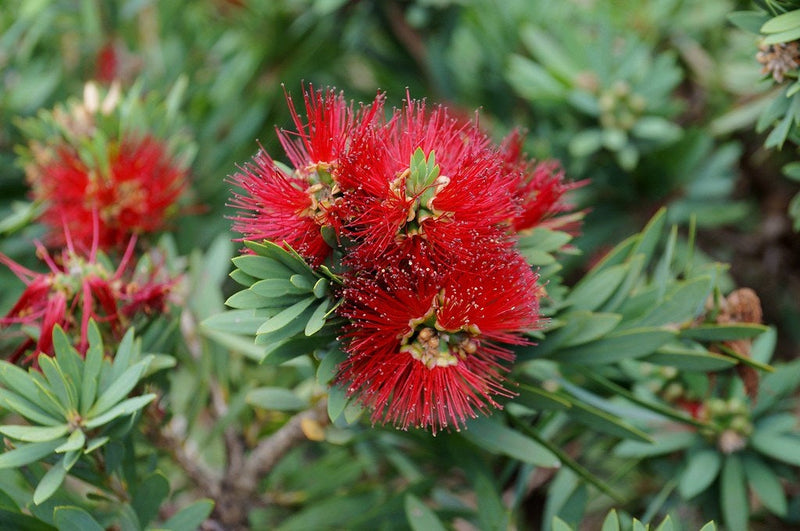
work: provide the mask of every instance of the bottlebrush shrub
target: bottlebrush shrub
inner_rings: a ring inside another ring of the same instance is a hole
[[[284,168],[262,151],[231,180],[240,188],[231,204],[240,209],[233,226],[248,239],[270,240],[291,252],[263,242],[246,242],[254,255],[238,257],[236,278],[250,289],[231,298],[228,304],[239,309],[255,308],[267,319],[255,330],[261,342],[288,341],[301,331],[312,337],[324,328],[328,316],[337,315],[337,338],[345,354],[334,381],[372,412],[372,422],[389,422],[401,428],[458,429],[466,420],[499,405],[494,397],[514,395],[502,383],[513,355],[507,346],[529,343],[521,334],[539,327],[539,300],[545,289],[515,246],[518,231],[531,229],[567,210],[562,195],[571,188],[554,162],[539,166],[523,158],[515,136],[501,146],[494,145],[475,123],[454,118],[441,106],[428,111],[424,103],[408,99],[405,106],[384,119],[382,96],[356,110],[332,90],[304,92],[307,122],[302,121],[289,98],[296,129],[278,134],[294,168]],[[328,295],[338,299],[332,306]]]
[[[187,184],[187,170],[195,149],[181,128],[177,107],[183,86],[177,84],[163,106],[157,94],[143,95],[140,87],[135,87],[124,94],[115,83],[107,91],[89,82],[85,87],[82,101],[74,100],[51,111],[42,111],[35,117],[20,121],[19,126],[30,142],[21,151],[21,161],[31,188],[30,194],[41,220],[48,227],[47,244],[62,247],[66,242],[65,230],[69,231],[74,247],[88,250],[95,240],[101,249],[123,249],[132,235],[145,235],[163,230],[179,208],[178,201]]]

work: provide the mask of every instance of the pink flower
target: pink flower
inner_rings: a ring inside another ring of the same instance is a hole
[[[430,428],[434,433],[454,425],[457,429],[478,412],[487,413],[490,407],[501,407],[494,398],[513,394],[503,387],[504,375],[514,356],[505,345],[527,343],[519,334],[537,327],[539,293],[535,286],[537,278],[522,258],[512,251],[487,251],[467,269],[454,268],[451,264],[412,259],[366,271],[358,271],[348,278],[343,291],[344,303],[339,313],[351,321],[344,337],[348,359],[341,365],[338,380],[347,386],[347,392],[372,411],[372,422],[387,422],[403,429],[410,427]]]

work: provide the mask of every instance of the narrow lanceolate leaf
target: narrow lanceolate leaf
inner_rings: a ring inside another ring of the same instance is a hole
[[[767,331],[769,327],[760,324],[748,323],[727,323],[725,324],[706,324],[695,326],[681,330],[680,337],[685,338],[703,341],[728,341],[753,338]]]
[[[64,457],[52,466],[42,478],[34,491],[33,498],[34,503],[38,505],[50,498],[61,485],[66,477],[67,471],[63,465]]]
[[[600,307],[614,292],[626,276],[628,268],[628,264],[621,264],[619,265],[610,267],[594,275],[588,276],[576,285],[568,297],[565,302],[579,309],[590,310],[594,310]]]
[[[127,330],[120,343],[114,356],[112,366],[112,370],[110,374],[111,382],[116,381],[123,372],[127,370],[138,355],[140,351],[135,340],[134,329]]]
[[[82,416],[86,414],[96,398],[97,389],[104,356],[102,338],[96,323],[92,320],[89,324],[88,339],[89,337],[89,347],[86,353],[83,368],[83,373],[80,402],[80,406],[79,410]]]
[[[84,432],[79,429],[77,429],[71,433],[66,442],[55,449],[55,452],[60,453],[72,452],[79,450],[84,446],[86,439]]]
[[[39,360],[39,366],[46,378],[50,389],[64,408],[71,409],[77,409],[77,391],[74,387],[68,380],[54,358],[47,356],[41,356]]]
[[[615,448],[614,454],[621,457],[648,457],[667,454],[679,450],[686,448],[697,442],[700,437],[695,432],[685,431],[679,431],[675,432],[664,432],[651,435],[654,443],[646,443],[638,441],[624,441]]]
[[[232,260],[235,266],[244,273],[254,278],[260,279],[279,278],[286,278],[291,275],[293,271],[278,261],[267,257],[252,255],[245,255],[237,257]]]
[[[316,300],[314,297],[309,297],[298,302],[287,308],[271,318],[264,322],[258,330],[257,335],[265,334],[279,330],[293,321],[308,307]]]
[[[67,389],[74,397],[77,406],[79,391],[82,385],[82,370],[83,360],[75,348],[73,348],[69,339],[60,326],[56,326],[53,331],[53,341],[55,353],[55,359],[61,371],[65,375]]]
[[[461,432],[464,437],[480,447],[493,453],[507,455],[521,461],[548,468],[559,467],[560,461],[549,449],[532,439],[520,433],[505,426],[493,418],[487,417],[479,417],[468,421],[466,430]]]
[[[688,348],[675,344],[668,344],[658,349],[655,353],[644,358],[642,360],[650,363],[674,367],[681,370],[701,372],[710,372],[724,370],[734,366],[738,363],[729,357],[710,352],[703,348],[698,349],[692,348]]]
[[[209,499],[202,499],[193,503],[181,510],[170,518],[159,527],[171,531],[195,531],[208,518],[214,506],[214,502]]]
[[[311,336],[323,328],[326,322],[326,317],[331,301],[328,299],[324,299],[317,307],[312,314],[305,327],[305,331],[304,332],[306,336]]]
[[[309,285],[308,288],[299,287],[289,279],[285,278],[273,278],[269,279],[260,280],[252,285],[249,289],[258,295],[270,299],[280,299],[288,295],[301,295],[310,291],[314,287]],[[305,278],[300,275],[295,274],[292,278],[296,277]],[[233,303],[228,305],[235,306]]]
[[[246,399],[247,403],[267,410],[294,411],[306,408],[308,405],[307,401],[297,396],[295,393],[288,389],[277,387],[262,387],[250,390],[247,394]]]
[[[66,441],[66,436],[58,439],[49,441],[31,443],[19,446],[0,455],[0,469],[9,468],[16,468],[39,460],[53,453],[55,449]]]
[[[129,415],[141,409],[157,397],[155,394],[148,394],[146,395],[130,398],[119,403],[107,411],[97,416],[91,418],[85,422],[86,428],[91,429],[101,426],[121,416]]]
[[[254,335],[265,319],[253,315],[253,310],[230,310],[212,316],[202,321],[201,327],[233,334],[250,335]]]
[[[34,426],[22,426],[12,425],[0,426],[0,433],[14,439],[26,442],[37,442],[50,441],[66,435],[68,428],[68,424],[64,424],[57,426],[48,427]]]
[[[445,528],[434,512],[415,496],[409,493],[405,497],[404,501],[406,520],[413,531],[444,531]]]
[[[781,517],[786,517],[788,506],[783,486],[780,480],[776,474],[760,457],[751,454],[745,456],[743,461],[746,478],[752,487],[752,490],[763,504],[773,513]]]
[[[53,515],[54,522],[60,531],[103,531],[104,529],[89,513],[79,507],[71,506],[60,506],[55,508]]]
[[[792,434],[778,434],[774,432],[762,432],[756,431],[750,441],[751,446],[761,453],[776,460],[800,467],[800,436]]]
[[[321,278],[316,281],[312,289],[314,295],[318,298],[323,298],[328,294],[329,290],[329,282],[326,278]]]
[[[761,32],[766,34],[777,33],[800,27],[800,11],[791,11],[772,18],[765,22],[761,28]]]
[[[716,478],[721,468],[722,462],[722,457],[716,450],[709,448],[705,448],[691,455],[688,460],[686,467],[680,477],[678,485],[678,491],[684,499],[690,499],[704,491],[711,485]]]
[[[95,417],[105,412],[115,405],[128,395],[136,385],[149,364],[151,357],[149,356],[143,360],[130,367],[115,380],[98,399],[88,413],[88,417]]]
[[[745,531],[749,529],[749,507],[744,472],[741,459],[737,454],[726,455],[721,475],[720,490],[720,503],[724,522],[730,531]]]
[[[13,391],[23,397],[32,398],[38,394],[38,387],[28,372],[4,360],[0,360],[0,382],[10,390]]]
[[[553,356],[559,362],[587,365],[600,365],[613,363],[626,359],[634,359],[652,353],[676,336],[676,332],[671,329],[652,327],[626,330],[622,332],[616,332],[594,342],[561,350]]]
[[[0,403],[4,408],[14,412],[37,424],[48,426],[56,426],[64,423],[64,410],[59,411],[48,397],[41,397],[36,395],[32,398],[37,401],[35,404],[6,389],[0,388]],[[41,401],[45,402],[42,407],[38,405]]]
[[[620,531],[620,523],[618,515],[616,510],[612,509],[607,515],[603,522],[602,526],[601,531]]]

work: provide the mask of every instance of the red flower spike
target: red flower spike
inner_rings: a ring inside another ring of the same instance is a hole
[[[175,281],[171,279],[160,279],[158,267],[147,273],[135,272],[134,279],[125,274],[136,239],[131,240],[126,253],[116,271],[109,271],[93,252],[88,258],[76,253],[68,231],[64,231],[69,245],[55,261],[43,246],[37,244],[37,254],[50,267],[47,273],[36,273],[17,264],[0,253],[0,262],[8,266],[27,286],[20,298],[5,317],[0,318],[0,327],[24,325],[38,330],[38,339],[26,338],[9,358],[11,362],[38,367],[38,355],[53,355],[52,334],[53,328],[58,325],[68,332],[78,325],[74,346],[83,354],[88,347],[88,326],[91,318],[114,339],[120,339],[136,315],[164,310],[167,297]]]
[[[552,160],[538,162],[528,159],[522,151],[522,138],[519,132],[515,130],[504,139],[500,147],[500,154],[503,160],[504,167],[511,179],[514,201],[518,209],[511,219],[512,228],[517,232],[541,226],[576,234],[580,227],[580,218],[573,215],[561,216],[574,208],[564,197],[567,192],[585,185],[589,181],[568,182],[558,161]]]
[[[363,107],[357,112],[344,99],[343,95],[332,90],[315,91],[310,87],[303,95],[308,122],[303,122],[290,96],[286,98],[297,131],[279,130],[278,137],[295,170],[284,169],[261,149],[251,164],[247,164],[230,180],[244,191],[235,193],[230,205],[240,211],[234,219],[234,230],[244,235],[243,239],[261,240],[266,239],[291,246],[313,265],[320,265],[330,254],[331,248],[323,237],[322,228],[329,227],[338,235],[342,223],[339,208],[341,192],[339,181],[340,161],[349,146],[351,136],[372,126],[382,107],[383,98],[379,95],[371,105]]]
[[[33,198],[44,201],[46,206],[41,220],[51,228],[48,243],[57,246],[63,246],[67,241],[62,229],[69,230],[75,247],[88,252],[95,236],[100,249],[121,248],[134,234],[151,233],[163,229],[168,216],[185,186],[185,171],[172,161],[161,143],[150,136],[139,140],[127,139],[118,144],[109,144],[107,167],[106,171],[99,160],[89,165],[71,148],[64,146],[58,148],[53,159],[30,172]],[[94,215],[98,216],[98,230],[94,229]]]
[[[535,274],[518,254],[499,250],[496,254],[484,253],[469,271],[452,269],[448,265],[424,260],[406,260],[399,265],[355,273],[346,283],[340,314],[350,320],[344,339],[349,357],[340,367],[338,381],[347,385],[348,393],[372,410],[372,422],[391,423],[404,430],[410,427],[430,428],[434,432],[454,426],[457,430],[470,418],[500,406],[493,397],[514,395],[502,386],[507,363],[513,360],[512,352],[500,344],[526,344],[519,332],[536,328],[538,319],[538,293]]]
[[[507,182],[503,177],[501,162],[490,148],[489,140],[475,125],[451,118],[444,108],[438,107],[427,113],[423,102],[409,100],[405,108],[396,112],[391,122],[381,129],[374,128],[352,139],[352,147],[341,164],[340,184],[344,194],[344,207],[350,222],[344,231],[355,243],[351,259],[368,263],[387,253],[402,257],[410,240],[421,239],[440,257],[462,253],[469,245],[464,242],[496,238],[496,228],[514,214]]]

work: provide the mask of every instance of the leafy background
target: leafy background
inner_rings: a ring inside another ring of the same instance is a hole
[[[250,526],[284,528],[388,526],[390,522],[419,514],[421,521],[407,524],[423,530],[439,522],[465,522],[479,528],[550,524],[557,514],[575,526],[584,514],[605,515],[605,509],[623,502],[627,510],[648,519],[668,514],[681,479],[668,469],[675,461],[646,461],[659,452],[637,452],[635,446],[616,453],[642,460],[633,472],[640,495],[613,475],[613,463],[603,464],[602,455],[620,438],[643,438],[636,434],[651,426],[630,411],[608,406],[622,395],[585,377],[539,359],[564,354],[567,368],[596,353],[576,339],[578,332],[565,327],[586,323],[583,338],[610,341],[618,311],[623,323],[655,328],[692,318],[698,302],[681,295],[694,290],[701,303],[711,291],[747,286],[759,293],[774,350],[765,344],[761,362],[790,363],[800,348],[800,237],[793,229],[791,201],[799,186],[780,172],[797,154],[787,142],[781,150],[763,147],[768,131],[755,132],[758,118],[780,95],[756,61],[757,37],[727,22],[730,13],[754,6],[727,0],[34,0],[0,6],[0,252],[35,268],[29,242],[40,234],[36,226],[25,223],[26,186],[15,147],[25,143],[19,120],[81,94],[84,83],[100,74],[104,50],[115,49],[121,82],[164,95],[178,85],[187,132],[197,144],[185,214],[162,243],[186,270],[185,304],[180,328],[165,319],[147,329],[144,342],[152,352],[173,351],[176,367],[156,377],[169,394],[169,414],[188,425],[183,435],[194,440],[211,468],[224,466],[226,428],[241,425],[240,435],[249,446],[315,403],[317,390],[309,381],[325,385],[314,365],[296,360],[288,365],[256,364],[265,354],[242,337],[203,331],[200,347],[184,340],[199,330],[199,323],[224,310],[223,301],[239,289],[227,276],[236,249],[230,242],[227,177],[262,144],[276,154],[275,128],[289,125],[284,91],[298,95],[303,83],[341,88],[349,98],[371,100],[378,90],[398,106],[406,95],[444,103],[467,116],[480,107],[481,124],[497,139],[515,127],[527,129],[526,151],[539,158],[558,157],[573,180],[590,179],[573,200],[588,211],[581,236],[571,243],[582,252],[576,256],[558,255],[564,269],[543,269],[555,287],[564,281],[549,310],[568,332],[542,335],[538,349],[520,353],[519,378],[533,389],[563,377],[561,395],[519,392],[530,410],[479,421],[464,434],[427,435],[371,428],[366,424],[333,424],[325,445],[300,444],[279,461],[258,486],[268,502],[249,511]],[[557,473],[547,467],[578,456],[594,473],[607,478],[616,496],[596,496],[569,466]],[[790,508],[776,508],[786,521],[800,522],[796,463],[777,466]],[[663,319],[622,303],[651,288],[676,304]],[[605,263],[617,279],[603,299],[591,281],[604,267],[589,269],[626,237],[650,227]],[[180,472],[162,464],[173,488],[172,505],[183,506],[196,495]],[[0,271],[0,310],[7,310],[23,288],[8,270]],[[557,414],[530,413],[558,409],[559,399],[574,408],[598,408],[614,418],[610,421],[594,409],[566,425]],[[215,400],[210,386],[198,385],[213,380],[228,398],[225,411],[210,419],[205,409]],[[722,476],[717,489],[739,471],[740,464],[718,461]],[[732,507],[743,493],[723,489],[715,494]],[[580,433],[586,425],[612,437],[605,443]],[[23,492],[18,476],[5,478],[4,490]],[[629,376],[625,389],[634,396],[643,379]],[[727,522],[734,529],[742,517],[721,506]],[[690,464],[702,446],[666,446],[664,453],[691,447]],[[765,529],[775,524],[774,516],[759,516]],[[733,382],[723,399],[742,393]],[[661,485],[647,484],[648,474],[664,479]],[[797,415],[796,400],[780,407]],[[359,412],[340,408],[351,421]],[[731,265],[716,271],[715,261]]]

